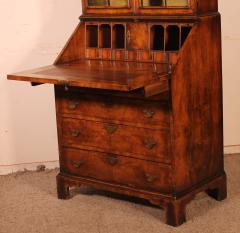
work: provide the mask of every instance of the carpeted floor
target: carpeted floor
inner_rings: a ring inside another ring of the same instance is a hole
[[[85,188],[80,191],[78,190],[74,191],[73,198],[67,201],[58,200],[56,196],[56,190],[55,177],[58,171],[34,172],[30,172],[14,174],[7,176],[0,176],[0,233],[171,233],[240,233],[240,155],[227,155],[225,161],[228,178],[228,199],[222,202],[217,202],[204,194],[199,194],[194,201],[189,204],[187,210],[187,223],[178,228],[171,227],[164,224],[165,218],[164,211],[155,207],[146,204],[145,202],[134,199],[129,200],[119,196]]]

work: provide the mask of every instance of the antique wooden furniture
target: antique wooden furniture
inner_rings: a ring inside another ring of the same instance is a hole
[[[186,205],[198,192],[205,191],[219,201],[226,198],[226,179],[223,163],[223,136],[221,50],[221,36],[220,15],[218,11],[217,0],[129,0],[84,0],[83,5],[83,14],[80,18],[80,23],[56,61],[54,65],[20,73],[9,75],[7,79],[29,81],[34,85],[49,83],[55,85],[56,107],[59,142],[60,172],[57,177],[58,197],[63,200],[69,197],[69,187],[79,186],[83,184],[102,189],[143,198],[166,209],[167,223],[174,226],[184,223]]]

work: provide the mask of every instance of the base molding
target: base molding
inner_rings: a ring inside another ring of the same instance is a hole
[[[6,165],[0,165],[0,175],[6,175],[18,172],[27,171],[36,171],[38,166],[43,165],[47,168],[45,169],[52,169],[59,168],[59,161],[43,161],[45,162],[40,162],[24,163],[20,164]]]
[[[240,154],[240,145],[228,145],[230,146],[225,146],[224,149],[224,153],[225,155],[234,154]]]
[[[180,197],[174,194],[165,194],[140,190],[125,186],[115,184],[107,183],[102,181],[80,177],[71,176],[60,172],[57,176],[57,182],[58,198],[65,200],[70,198],[70,187],[79,187],[82,185],[86,185],[98,189],[114,192],[130,196],[134,196],[140,198],[148,200],[150,203],[160,207],[166,210],[166,221],[168,225],[174,226],[178,226],[182,224],[186,221],[186,208],[187,204],[195,198],[196,194],[204,191],[211,197],[218,201],[222,201],[227,197],[227,193],[226,174],[224,173],[221,175],[212,179],[212,180],[200,185],[194,189],[190,192],[186,193]]]

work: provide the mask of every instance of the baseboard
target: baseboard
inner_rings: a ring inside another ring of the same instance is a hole
[[[225,146],[224,149],[224,154],[240,154],[240,145],[228,145],[230,146]]]
[[[41,162],[25,163],[20,164],[6,165],[0,165],[0,175],[5,175],[17,172],[19,172],[27,170],[32,171],[36,171],[38,166],[43,165],[47,168],[45,169],[51,169],[58,168],[59,166],[59,161],[43,161],[45,162]]]

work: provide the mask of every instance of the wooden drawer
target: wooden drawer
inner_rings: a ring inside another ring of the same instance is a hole
[[[58,98],[59,104],[58,112],[64,114],[71,114],[80,118],[96,120],[102,119],[103,120],[109,120],[114,121],[117,123],[146,127],[155,128],[165,127],[169,126],[169,107],[167,102],[147,101],[136,99],[132,99],[109,96],[99,95],[95,95],[81,94],[83,95],[72,94],[71,97],[63,97]]]
[[[61,162],[61,172],[73,175],[97,179],[102,181],[114,183],[132,187],[137,188],[150,190],[155,191],[159,191],[167,193],[172,191],[171,177],[170,175],[171,173],[170,166],[147,161],[104,153],[83,150],[69,149],[65,149],[62,151]]]
[[[169,129],[167,128],[160,130],[155,130],[115,124],[111,123],[99,122],[85,120],[81,120],[62,117],[62,142],[64,146],[78,148],[87,148],[87,149],[100,151],[140,158],[152,161],[157,161],[167,163],[171,162],[168,151],[169,145]]]

